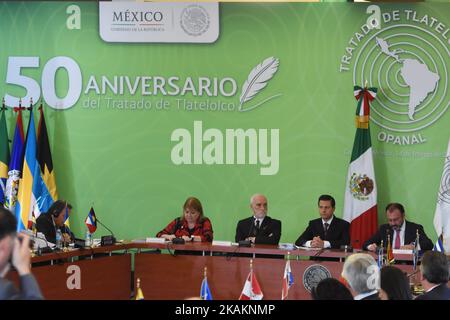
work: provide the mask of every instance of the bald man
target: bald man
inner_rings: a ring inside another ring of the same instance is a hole
[[[273,219],[267,216],[268,206],[267,198],[261,194],[254,194],[250,200],[250,207],[253,213],[253,216],[239,221],[237,225],[235,240],[237,242],[244,240],[249,240],[255,244],[269,244],[278,245],[281,235],[281,221],[279,220]]]

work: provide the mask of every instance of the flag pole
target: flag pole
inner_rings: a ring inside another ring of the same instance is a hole
[[[207,292],[205,288],[204,290],[205,282],[206,278],[207,280],[207,266],[205,266],[204,269],[204,279],[202,284],[201,297],[199,297],[203,300],[206,300],[207,296]]]
[[[250,292],[251,296],[250,299],[254,298],[253,297],[253,259],[250,259]]]

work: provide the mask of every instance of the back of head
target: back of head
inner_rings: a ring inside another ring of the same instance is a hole
[[[436,251],[427,251],[423,255],[421,263],[421,269],[422,275],[429,283],[436,284],[447,283],[449,280],[449,270],[448,261],[446,255],[440,252]]]
[[[379,289],[379,269],[376,261],[371,255],[363,253],[356,253],[348,257],[345,262],[343,267],[342,276],[348,283],[353,290],[358,294],[366,293],[375,290]]]
[[[412,300],[412,294],[410,288],[409,281],[405,273],[401,270],[393,266],[386,266],[381,269],[380,274],[380,286],[382,290],[386,292],[389,300]]]
[[[17,221],[14,215],[8,210],[2,207],[0,207],[0,241],[4,238],[9,235],[12,235],[16,233],[17,225]]]
[[[320,281],[318,285],[312,289],[311,293],[313,300],[353,300],[353,297],[350,291],[346,286],[336,279],[332,278],[327,278]]]

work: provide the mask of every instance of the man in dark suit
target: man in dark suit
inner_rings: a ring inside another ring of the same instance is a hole
[[[429,251],[424,253],[420,266],[421,274],[421,282],[425,292],[424,294],[417,297],[416,300],[450,300],[450,289],[447,284],[449,280],[449,266],[447,257],[443,253],[435,251]]]
[[[13,214],[0,206],[0,300],[23,299],[31,300],[43,298],[38,285],[30,270],[30,240],[28,236],[24,234],[16,235],[17,221]],[[17,290],[13,283],[5,278],[12,264],[15,268],[20,278],[21,291]]]
[[[350,237],[349,232],[350,224],[346,221],[338,218],[334,216],[335,206],[335,199],[329,195],[321,195],[318,200],[318,205],[321,218],[310,221],[308,226],[304,232],[300,236],[295,243],[298,246],[321,248],[339,248],[342,246],[350,244]]]
[[[236,230],[235,241],[238,242],[244,240],[249,240],[255,244],[269,244],[278,245],[281,235],[281,222],[282,221],[270,218],[267,214],[268,209],[267,198],[261,194],[256,194],[251,197],[250,206],[253,212],[253,216],[249,218],[241,220],[238,222]]]
[[[417,224],[410,222],[405,219],[405,211],[403,206],[399,203],[389,203],[386,208],[386,213],[388,221],[388,224],[384,224],[380,226],[376,234],[375,234],[363,244],[363,249],[376,252],[383,239],[383,246],[387,248],[388,238],[388,234],[390,239],[393,249],[408,249],[412,250],[414,247],[414,243],[416,240],[416,234],[418,231],[420,250],[424,251],[433,249],[433,243],[426,235],[422,225]]]
[[[62,235],[62,241],[66,243],[70,243],[74,241],[74,235],[70,229],[64,224],[66,219],[66,212],[69,216],[72,208],[70,204],[65,201],[61,200],[57,200],[52,204],[47,212],[42,214],[37,218],[36,223],[36,227],[37,231],[43,233],[47,241],[56,244],[56,230],[60,228]]]

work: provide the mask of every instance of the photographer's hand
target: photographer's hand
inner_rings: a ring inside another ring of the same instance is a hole
[[[20,276],[26,275],[31,272],[30,262],[31,258],[30,247],[29,248],[30,243],[30,239],[28,235],[24,234],[18,234],[16,239],[13,241],[15,241],[12,258],[12,263],[18,272]]]

